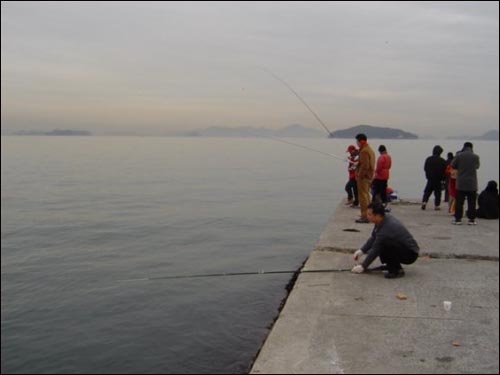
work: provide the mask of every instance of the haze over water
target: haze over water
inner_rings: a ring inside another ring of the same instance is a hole
[[[57,137],[2,137],[1,237],[2,241],[2,373],[245,373],[259,349],[286,293],[285,288],[292,274],[234,276],[208,278],[143,280],[149,278],[194,274],[296,270],[307,257],[336,207],[345,196],[346,164],[340,160],[268,139],[250,138]],[[394,161],[389,185],[398,191],[401,198],[420,199],[425,183],[423,164],[435,144],[440,144],[446,152],[460,150],[464,141],[414,140],[375,140],[369,140],[375,151],[379,144],[385,144]],[[498,180],[498,142],[473,141],[475,151],[481,158],[479,185],[481,191],[490,179]],[[317,150],[341,156],[352,140],[310,139],[288,140]],[[353,221],[359,213],[353,209]]]

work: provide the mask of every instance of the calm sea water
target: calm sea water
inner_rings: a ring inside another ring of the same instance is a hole
[[[2,180],[1,185],[1,373],[245,373],[262,343],[285,295],[291,274],[265,274],[185,279],[160,279],[166,276],[214,273],[296,270],[307,257],[336,206],[345,195],[343,190],[347,177],[346,164],[336,159],[268,139],[107,137],[1,137]],[[441,144],[446,152],[461,149],[462,141],[419,141],[370,140],[373,148],[385,143],[394,160],[390,184],[402,198],[420,198],[424,186],[423,163],[435,144]],[[475,142],[475,151],[481,156],[480,189],[491,179],[498,180],[498,142]],[[294,139],[289,141],[322,151],[342,156],[350,140]]]

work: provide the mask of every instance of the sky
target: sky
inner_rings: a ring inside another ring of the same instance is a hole
[[[88,130],[98,134],[137,134],[162,135],[213,126],[281,128],[293,124],[324,130],[318,121],[284,84],[274,78],[273,74],[285,81],[304,99],[331,131],[364,124],[397,128],[424,136],[480,135],[499,126],[499,2],[144,2],[17,2],[1,1],[1,119],[3,131],[68,129]]]

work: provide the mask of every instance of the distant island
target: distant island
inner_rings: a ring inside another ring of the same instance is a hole
[[[448,139],[459,140],[487,140],[498,141],[499,139],[499,131],[497,130],[491,130],[489,131],[488,131],[482,135],[478,136],[468,136],[464,135],[460,136],[448,137]]]
[[[203,129],[197,129],[186,133],[178,134],[182,136],[197,137],[317,137],[325,137],[325,132],[315,129],[305,127],[299,124],[293,124],[286,127],[278,129],[274,129],[250,127],[218,127],[216,126]]]
[[[56,129],[55,130],[49,131],[48,132],[42,131],[20,131],[13,133],[13,135],[30,136],[86,136],[91,136],[92,134],[91,132],[83,130]]]
[[[203,129],[197,129],[177,135],[183,136],[198,137],[306,137],[323,138],[326,136],[325,132],[318,129],[309,128],[299,124],[293,124],[286,127],[278,129],[274,129],[250,127],[220,127],[216,126]],[[350,128],[331,132],[327,138],[353,138],[359,133],[365,133],[368,138],[391,139],[418,139],[417,135],[397,129],[385,127],[379,127],[367,125],[359,125]]]
[[[379,127],[367,125],[359,125],[350,128],[334,131],[330,133],[329,138],[353,138],[360,133],[364,133],[368,138],[389,139],[418,139],[418,135],[397,129],[385,127]]]

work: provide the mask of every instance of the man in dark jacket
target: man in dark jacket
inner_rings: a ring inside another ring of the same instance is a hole
[[[425,210],[430,195],[434,192],[434,205],[435,210],[440,210],[442,182],[444,179],[445,181],[446,161],[440,156],[443,151],[442,146],[436,145],[433,149],[433,155],[428,157],[425,161],[424,168],[427,181],[424,191],[421,208]]]
[[[469,225],[476,225],[476,203],[478,186],[477,177],[477,170],[480,166],[480,161],[479,156],[473,153],[473,146],[471,142],[465,142],[463,149],[454,159],[451,163],[451,167],[457,170],[456,189],[456,197],[455,218],[452,224],[458,225],[462,225],[463,209],[465,198],[467,198],[467,204],[468,208],[467,213]]]
[[[404,276],[404,271],[400,264],[411,264],[415,262],[418,257],[419,247],[412,235],[400,221],[390,214],[385,215],[385,210],[383,206],[377,203],[371,203],[368,207],[368,219],[375,225],[370,238],[361,248],[354,253],[354,260],[358,260],[361,255],[368,254],[362,264],[354,266],[351,271],[354,273],[361,273],[368,269],[369,265],[379,256],[381,263],[386,264],[381,268],[387,270],[385,278],[395,278]]]

